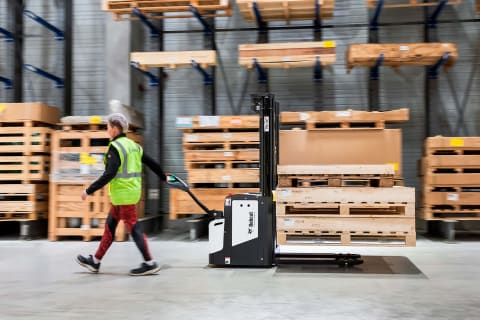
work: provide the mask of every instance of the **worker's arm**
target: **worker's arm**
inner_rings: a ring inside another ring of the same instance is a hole
[[[154,159],[147,155],[148,154],[143,153],[142,158],[142,162],[159,177],[162,181],[166,181],[166,176],[159,164]]]
[[[102,175],[85,190],[86,195],[91,195],[96,191],[102,188],[110,182],[116,175],[121,164],[120,157],[116,148],[110,146],[106,156],[107,160],[106,163],[105,170]]]

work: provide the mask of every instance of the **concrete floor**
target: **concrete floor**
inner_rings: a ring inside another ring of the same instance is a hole
[[[420,238],[415,248],[359,248],[321,247],[319,252],[346,252],[362,254],[366,264],[349,270],[332,266],[290,266],[267,269],[246,269],[208,268],[208,243],[204,241],[191,242],[185,239],[163,237],[150,237],[151,250],[163,268],[157,276],[133,277],[127,275],[128,270],[140,263],[140,256],[132,242],[114,243],[104,260],[99,274],[89,274],[74,261],[75,255],[93,253],[99,242],[64,241],[52,242],[45,240],[28,241],[0,240],[0,319],[202,319],[317,319],[480,319],[480,240],[458,240],[454,243]]]

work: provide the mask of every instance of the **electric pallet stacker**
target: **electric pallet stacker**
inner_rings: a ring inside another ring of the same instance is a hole
[[[198,205],[206,212],[209,219],[209,262],[210,266],[225,266],[271,267],[279,264],[288,263],[294,264],[301,263],[320,263],[337,264],[341,266],[352,266],[364,263],[359,254],[322,254],[276,253],[275,237],[276,233],[275,204],[273,197],[273,189],[277,184],[277,176],[276,172],[278,160],[279,132],[279,104],[275,101],[274,94],[252,95],[252,110],[259,114],[260,130],[260,193],[246,193],[227,196],[224,201],[224,211],[210,210],[193,194],[186,183],[178,177],[169,173],[167,181],[170,187],[186,191]]]

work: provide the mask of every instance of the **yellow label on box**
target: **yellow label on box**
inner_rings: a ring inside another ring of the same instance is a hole
[[[323,46],[326,48],[335,48],[336,46],[336,45],[335,41],[323,41]]]
[[[463,147],[464,145],[464,139],[460,138],[451,138],[450,141],[450,146],[453,147]]]
[[[91,116],[90,119],[90,123],[93,124],[99,124],[103,121],[102,120],[100,116]]]
[[[90,157],[88,153],[81,153],[80,156],[80,163],[82,164],[93,165],[97,163],[97,159],[93,157]]]
[[[0,112],[3,112],[5,110],[6,106],[4,104],[0,104]]]
[[[398,171],[399,169],[399,164],[396,162],[392,162],[394,163],[386,163],[387,165],[391,165],[393,166],[395,171]]]

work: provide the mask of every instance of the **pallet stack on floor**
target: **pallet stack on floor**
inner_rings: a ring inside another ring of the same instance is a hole
[[[104,116],[82,117],[64,117],[59,125],[60,129],[55,131],[52,136],[52,159],[49,192],[50,199],[49,206],[49,223],[48,238],[52,241],[58,240],[62,237],[81,237],[85,242],[102,235],[110,204],[108,188],[104,187],[88,197],[86,201],[81,200],[80,195],[90,184],[103,173],[104,169],[103,157],[109,142],[109,137],[106,131],[106,122]],[[123,241],[127,239],[127,233],[122,221],[116,229],[115,241]],[[142,143],[142,136],[135,132],[128,132],[127,136],[138,143]],[[143,200],[137,207],[138,216],[143,217]]]
[[[204,116],[182,117],[177,118],[177,128],[183,131],[183,144],[185,167],[187,171],[187,181],[193,193],[210,209],[223,210],[224,198],[230,194],[258,191],[259,177],[259,134],[258,129],[259,123],[258,116]],[[174,220],[188,215],[206,213],[186,193],[178,190],[170,190],[170,219]]]
[[[46,219],[48,214],[48,178],[50,159],[50,144],[52,128],[59,118],[59,112],[57,108],[41,103],[1,103],[0,109],[0,221],[30,221]]]
[[[460,220],[480,220],[480,137],[449,137],[438,136],[426,138],[424,148],[425,155],[422,159],[420,173],[422,180],[422,210],[421,217],[425,220],[451,221]]]
[[[386,112],[342,111],[329,112],[281,113],[281,122],[297,126],[303,124],[305,130],[280,130],[280,158],[277,172],[279,186],[276,191],[277,243],[281,245],[374,245],[415,246],[415,188],[404,187],[401,172],[401,129],[385,129],[385,123],[408,121],[408,109],[401,109]]]

